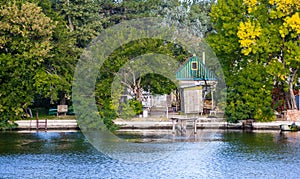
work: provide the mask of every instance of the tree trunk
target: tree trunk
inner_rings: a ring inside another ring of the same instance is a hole
[[[285,105],[287,109],[297,109],[295,97],[293,90],[294,89],[289,89],[288,92],[285,93]]]
[[[142,102],[142,89],[140,83],[141,83],[141,79],[140,77],[136,83],[135,81],[135,85],[134,90],[135,88],[134,92],[137,100],[141,102]]]
[[[60,100],[60,105],[66,105],[66,98],[63,96]]]
[[[290,71],[292,71],[292,75],[289,81],[289,88],[288,90],[285,94],[285,105],[287,109],[297,109],[297,106],[294,93],[293,88],[293,83],[295,79],[298,69],[299,68],[292,70]]]
[[[70,14],[67,15],[68,21],[69,26],[68,24],[68,26],[70,30],[70,32],[73,32],[74,30],[74,26],[72,22]],[[70,4],[69,0],[67,0],[68,7],[70,5],[69,2]]]

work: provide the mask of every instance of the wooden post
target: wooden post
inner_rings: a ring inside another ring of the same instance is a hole
[[[166,118],[168,118],[168,105],[166,108]]]
[[[182,135],[183,125],[183,121],[180,119],[178,119],[178,126],[180,126],[180,129],[179,129]]]
[[[198,133],[197,132],[197,127],[196,122],[197,124],[197,119],[195,117],[194,122],[194,134]]]
[[[176,119],[175,118],[171,118],[172,120],[172,133],[175,134],[175,121]]]
[[[214,101],[213,90],[211,90],[211,94],[212,102],[212,110],[216,110],[214,108]]]
[[[47,119],[45,119],[45,130],[47,130]]]
[[[38,114],[38,110],[36,113],[36,129],[39,129],[39,125]]]
[[[186,133],[187,129],[187,120],[183,120],[182,123],[183,128],[183,132]]]

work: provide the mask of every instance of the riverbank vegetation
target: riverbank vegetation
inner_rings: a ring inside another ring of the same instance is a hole
[[[297,81],[299,73],[300,49],[300,32],[299,17],[300,1],[282,1],[274,0],[264,1],[256,0],[252,1],[244,0],[192,1],[179,1],[149,0],[143,1],[125,0],[121,1],[83,0],[0,0],[0,109],[0,129],[14,127],[14,121],[23,117],[25,109],[41,107],[46,110],[59,104],[72,105],[72,80],[76,63],[85,47],[104,30],[123,21],[143,17],[163,17],[167,23],[178,26],[187,26],[194,30],[190,32],[206,38],[219,59],[226,79],[228,93],[225,114],[229,121],[234,121],[251,118],[260,121],[269,121],[274,120],[274,110],[279,111],[296,108],[294,90],[298,90]],[[175,58],[179,62],[183,62],[192,53],[174,43],[153,39],[142,39],[124,45],[113,52],[100,70],[101,76],[97,79],[95,94],[100,115],[109,128],[114,128],[112,120],[120,115],[112,104],[111,86],[114,76],[122,65],[140,55],[150,53],[161,53]],[[151,74],[140,78],[137,86],[130,86],[139,89],[143,87],[157,94],[169,93],[177,87],[171,82],[158,75]],[[138,102],[141,92],[137,90],[135,96]],[[133,106],[141,107],[132,101]]]
[[[299,17],[300,1],[287,1],[271,0],[267,1],[255,0],[218,0],[218,3],[213,5],[211,11],[211,18],[214,31],[208,36],[209,43],[214,50],[221,62],[226,78],[228,89],[228,95],[226,115],[230,121],[235,121],[250,118],[260,121],[269,121],[274,120],[274,110],[280,111],[288,109],[297,109],[295,100],[294,91],[298,90],[299,80],[298,82],[300,55],[300,21]]]

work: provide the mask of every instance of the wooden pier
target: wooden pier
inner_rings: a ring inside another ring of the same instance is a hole
[[[194,134],[198,133],[197,132],[197,122],[198,118],[183,118],[177,117],[173,117],[171,118],[172,122],[172,132],[174,135],[176,131],[176,127],[177,125],[177,129],[182,133],[180,134],[185,134],[187,131],[187,123],[188,121],[192,121],[193,122]]]

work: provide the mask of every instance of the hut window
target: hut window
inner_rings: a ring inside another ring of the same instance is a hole
[[[192,70],[198,70],[198,63],[196,62],[192,62]]]

